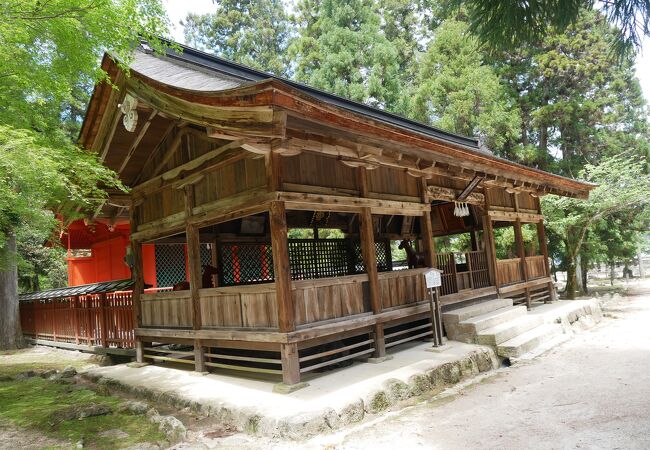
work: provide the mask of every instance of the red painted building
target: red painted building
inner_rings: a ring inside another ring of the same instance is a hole
[[[68,286],[76,286],[85,284],[131,278],[131,273],[126,256],[130,241],[130,227],[127,221],[110,226],[100,220],[87,225],[82,219],[71,224],[61,238],[62,243],[68,250],[67,262],[68,266]],[[170,243],[166,244],[143,244],[144,282],[154,288],[169,288],[180,281],[189,280],[186,247],[184,243]],[[208,244],[203,244],[200,249],[206,264],[211,264],[211,252]]]

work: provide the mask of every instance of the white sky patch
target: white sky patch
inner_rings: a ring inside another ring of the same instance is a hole
[[[215,11],[216,7],[212,0],[163,0],[164,4],[173,27],[171,31],[172,38],[177,42],[181,43],[185,43],[183,32],[183,28],[180,24],[180,21],[185,19],[188,13],[194,13],[203,14],[213,12]]]
[[[168,14],[173,26],[171,33],[174,40],[180,43],[185,43],[183,32],[183,28],[180,23],[190,12],[202,14],[212,12],[217,8],[212,0],[163,0]],[[642,44],[642,49],[636,57],[636,70],[646,101],[650,104],[650,38],[644,37]]]

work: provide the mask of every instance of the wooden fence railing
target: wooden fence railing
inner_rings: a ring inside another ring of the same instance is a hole
[[[466,289],[479,289],[490,285],[487,261],[485,252],[476,251],[461,253],[442,253],[436,254],[437,262],[437,268],[443,271],[441,278],[442,283],[441,290],[441,295],[450,295]]]
[[[427,291],[423,275],[423,273],[429,269],[415,269],[403,270],[388,272],[380,272],[378,275],[380,296],[383,309],[404,306],[422,301],[427,301],[429,297]]]
[[[521,269],[521,258],[513,258],[511,259],[497,260],[497,272],[498,282],[500,286],[516,283],[524,281],[523,275]]]
[[[21,301],[20,306],[20,312],[22,329],[25,336],[38,339],[92,346],[134,348],[134,334],[132,304],[132,296],[130,291],[117,292],[41,300]]]
[[[533,279],[547,276],[546,275],[546,267],[544,257],[543,255],[537,255],[535,256],[528,256],[525,258],[527,269],[528,278]]]

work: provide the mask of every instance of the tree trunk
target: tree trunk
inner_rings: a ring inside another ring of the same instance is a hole
[[[615,273],[615,265],[613,261],[610,264],[610,285],[612,286],[614,285]]]
[[[565,294],[568,299],[575,299],[576,295],[577,288],[576,265],[575,258],[570,257],[567,261],[567,279],[565,291]]]
[[[16,238],[14,234],[9,234],[7,238],[6,247],[0,250],[2,258],[7,263],[7,270],[0,273],[0,350],[13,349],[21,347],[23,343],[19,312],[18,293],[18,282],[16,252]]]
[[[582,256],[580,261],[581,269],[580,274],[581,272],[581,277],[582,291],[584,294],[588,294],[588,285],[587,287],[588,279],[588,260],[589,259],[584,256]]]

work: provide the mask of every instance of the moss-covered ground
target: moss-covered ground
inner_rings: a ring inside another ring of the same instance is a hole
[[[140,442],[158,442],[164,440],[164,435],[143,415],[133,415],[120,411],[119,405],[125,400],[117,397],[101,395],[83,385],[73,384],[63,384],[38,377],[34,377],[24,380],[0,381],[0,429],[4,423],[23,430],[41,434],[68,443],[62,447],[75,445],[83,439],[84,448],[105,449],[124,448]],[[87,365],[89,361],[85,358],[78,358],[74,353],[67,359],[63,351],[56,357],[50,352],[31,352],[29,349],[15,352],[0,352],[0,375],[14,376],[19,373],[29,370],[60,370],[69,365],[79,367]],[[113,411],[109,414],[79,419],[61,420],[60,412],[74,408],[81,408],[91,404],[108,406]],[[110,430],[119,430],[124,433],[115,433],[101,434]]]

